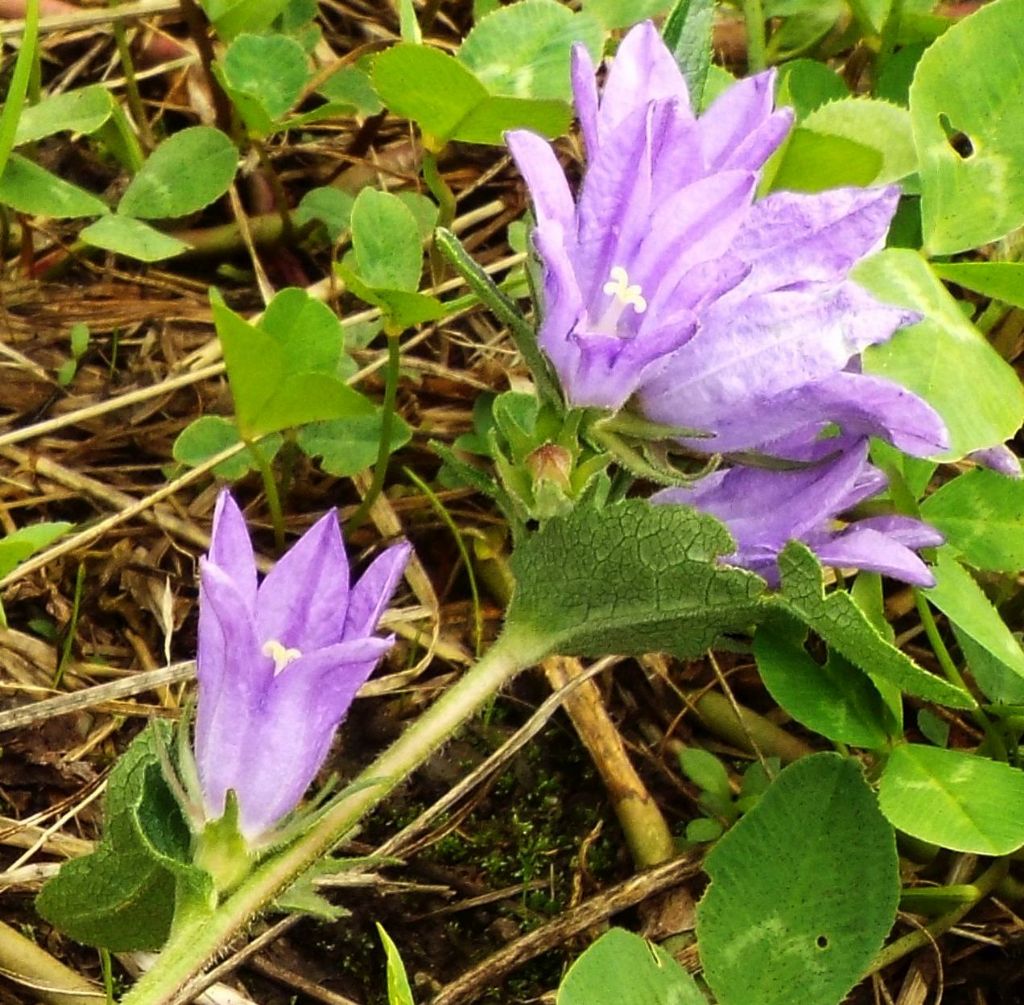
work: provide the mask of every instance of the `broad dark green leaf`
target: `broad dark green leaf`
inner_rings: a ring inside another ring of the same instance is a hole
[[[712,884],[698,906],[697,929],[704,974],[720,1005],[791,1005],[796,1000],[817,1005],[836,1005],[864,973],[894,922],[899,890],[898,861],[893,831],[882,815],[857,762],[827,752],[803,758],[782,771],[760,800],[714,847],[704,863]]]
[[[684,506],[655,506],[641,500],[629,500],[599,509],[579,507],[565,517],[549,520],[540,530],[527,536],[510,559],[516,587],[507,616],[508,627],[529,628],[537,638],[550,642],[550,650],[566,655],[596,656],[614,652],[629,655],[661,650],[684,658],[699,655],[724,632],[745,630],[763,614],[763,580],[748,572],[719,564],[718,559],[734,550],[726,528],[713,519]]]

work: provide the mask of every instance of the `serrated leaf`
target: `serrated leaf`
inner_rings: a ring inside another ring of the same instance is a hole
[[[638,936],[619,928],[612,928],[591,945],[570,967],[558,991],[556,1005],[693,1005],[706,1005],[706,1000],[693,979],[665,949]]]
[[[1024,845],[1024,771],[968,752],[904,743],[893,751],[882,774],[879,789],[879,802],[882,810],[895,827],[917,838],[954,850],[987,855],[1005,855]]]
[[[697,931],[705,977],[720,1005],[792,1005],[796,988],[801,1002],[836,1005],[864,973],[894,922],[899,890],[898,858],[893,834],[856,762],[828,752],[805,757],[783,770],[759,801],[714,847],[704,863],[712,884],[698,906]]]
[[[32,142],[60,132],[92,133],[101,127],[112,115],[112,99],[108,90],[100,85],[90,85],[65,93],[45,97],[36,104],[23,109],[19,119],[14,141],[16,146]]]
[[[716,520],[684,506],[655,506],[641,500],[628,500],[599,509],[579,506],[567,516],[551,519],[540,530],[526,537],[509,560],[517,584],[507,615],[507,625],[532,630],[535,635],[550,642],[552,651],[565,655],[594,656],[610,653],[635,654],[661,650],[682,657],[693,657],[704,651],[724,632],[747,629],[763,612],[763,580],[748,572],[719,564],[718,559],[735,549],[727,530]]]
[[[298,445],[308,456],[321,458],[320,465],[324,471],[337,477],[350,477],[372,466],[377,460],[381,435],[382,410],[378,409],[374,414],[312,423],[299,430],[296,441]],[[398,450],[411,439],[411,430],[398,414],[392,417],[390,452]]]
[[[777,104],[793,105],[798,121],[803,120],[815,109],[828,102],[849,97],[849,89],[839,75],[827,65],[813,59],[795,59],[784,64],[778,69],[777,84]]]
[[[295,327],[266,330],[267,314],[261,326],[251,325],[228,308],[216,290],[211,290],[211,299],[215,325],[221,342],[230,386],[235,404],[238,428],[243,439],[254,439],[266,434],[320,420],[372,414],[374,407],[371,401],[346,385],[337,373],[341,352],[319,350],[309,354],[299,351],[308,346],[307,333]],[[289,302],[294,301],[294,293],[311,300],[303,291],[287,291]],[[273,300],[267,312],[274,319]],[[293,302],[287,310],[294,317]]]
[[[975,469],[957,477],[924,500],[921,506],[921,516],[945,535],[948,544],[957,550],[969,564],[979,569],[1001,572],[1014,573],[1024,569],[1024,481],[1010,478],[986,469]]]
[[[925,242],[930,254],[951,254],[998,239],[1024,224],[1024,175],[1019,168],[1024,159],[1024,130],[1020,129],[1019,110],[1024,104],[1024,33],[1019,30],[1024,18],[1024,0],[1004,0],[985,6],[953,26],[927,49],[918,63],[909,95],[914,137],[921,161],[922,213]]]
[[[712,54],[712,36],[715,5],[714,0],[676,0],[665,22],[662,33],[666,45],[672,53],[686,80],[692,106],[697,109],[701,107]]]
[[[887,184],[904,178],[917,170],[917,157],[911,135],[910,115],[907,110],[889,102],[863,97],[850,97],[823,104],[808,115],[803,122],[803,127],[817,133],[832,136],[839,136],[876,150],[882,159],[877,173],[870,184]]]
[[[880,693],[868,676],[848,661],[833,653],[824,667],[812,659],[803,646],[804,637],[784,633],[770,623],[759,627],[754,639],[754,653],[760,675],[773,699],[798,722],[833,741],[869,749],[884,748],[898,729],[893,720]]]
[[[53,218],[71,218],[102,215],[109,212],[108,206],[94,195],[54,175],[21,155],[11,154],[0,178],[0,202],[22,213]]]
[[[1024,651],[983,591],[970,574],[958,563],[947,545],[939,549],[934,569],[937,585],[923,592],[931,604],[944,613],[956,627],[1020,677],[1024,679]]]
[[[145,262],[161,261],[189,251],[191,246],[185,242],[164,233],[138,219],[118,214],[107,214],[83,229],[80,235],[81,239],[90,245]]]
[[[778,562],[782,580],[780,604],[812,629],[834,649],[870,675],[891,683],[907,693],[955,708],[970,708],[974,704],[970,695],[925,670],[881,636],[847,592],[838,589],[826,595],[821,567],[812,551],[800,542],[792,541],[780,554]]]
[[[554,0],[522,0],[517,3],[502,7],[480,20],[465,39],[457,54],[458,60],[470,70],[491,94],[511,97],[570,100],[569,68],[571,48],[574,43],[583,43],[595,59],[599,58],[603,40],[601,24],[587,11],[576,13]]]
[[[218,129],[206,126],[194,126],[174,134],[156,148],[130,183],[117,207],[119,213],[144,219],[155,219],[181,217],[204,208],[226,192],[234,178],[237,168],[238,154],[230,139]]]
[[[920,312],[925,318],[918,324],[899,330],[887,344],[869,347],[863,355],[865,371],[890,379],[919,394],[940,413],[950,433],[951,447],[944,459],[957,459],[972,451],[998,445],[1013,436],[1024,418],[1024,389],[1016,373],[963,314],[958,305],[918,253],[904,249],[888,249],[858,264],[853,277],[881,300]]]

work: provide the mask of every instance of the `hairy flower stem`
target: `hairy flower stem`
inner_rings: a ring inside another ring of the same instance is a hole
[[[191,1000],[196,993],[191,980],[258,914],[268,909],[272,902],[311,866],[330,852],[356,824],[437,750],[522,669],[534,664],[548,652],[548,644],[531,631],[508,627],[483,658],[415,722],[407,731],[354,780],[348,790],[337,798],[296,841],[261,864],[210,914],[185,923],[176,929],[153,967],[122,1000],[124,1005],[177,1005]]]

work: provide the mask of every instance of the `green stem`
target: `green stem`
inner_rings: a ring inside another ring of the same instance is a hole
[[[884,947],[872,963],[866,975],[878,972],[907,955],[921,948],[933,944],[936,937],[943,934],[956,925],[971,909],[975,904],[993,891],[1007,874],[1008,868],[1008,859],[1002,858],[993,862],[977,880],[973,885],[978,892],[977,900],[962,904],[942,916],[923,928],[912,931]]]
[[[767,47],[764,14],[762,0],[741,0],[745,19],[747,39],[748,71],[752,74],[764,70],[767,66]]]
[[[139,89],[132,57],[123,20],[115,19],[113,26],[115,40],[125,79],[125,88],[128,105],[135,120],[138,131],[144,145],[150,151],[155,145]],[[118,6],[120,0],[111,0],[111,6]]]
[[[276,480],[270,463],[256,441],[247,442],[248,450],[258,468],[262,479],[273,526],[276,550],[282,554],[285,547],[285,531],[283,510]]]
[[[377,459],[371,484],[357,510],[353,513],[346,526],[346,531],[350,533],[357,529],[365,520],[383,489],[391,450],[392,433],[400,366],[400,333],[387,331],[388,356],[385,374],[385,393],[382,407],[381,428]]]
[[[422,169],[423,178],[428,188],[438,203],[439,209],[437,226],[446,230],[451,228],[456,212],[456,197],[439,171],[435,154],[431,151],[426,151],[423,156]],[[436,241],[431,242],[429,252],[431,275],[435,286],[444,280],[444,262]]]
[[[522,669],[534,664],[546,654],[547,646],[530,631],[507,628],[483,658],[407,729],[405,733],[354,780],[347,791],[322,812],[305,834],[281,852],[266,860],[209,916],[203,917],[175,932],[154,965],[123,999],[123,1005],[176,1005],[191,1000],[194,993],[187,985],[256,915],[268,909],[276,897],[332,850],[359,821],[417,769]]]
[[[926,635],[947,680],[956,687],[968,694],[969,690],[955,662],[952,658],[942,638],[927,601],[920,590],[914,589],[915,601]],[[985,734],[992,748],[993,755],[1004,762],[1009,758],[1004,740],[990,719],[976,703],[971,710],[972,717]]]
[[[0,175],[4,171],[14,146],[18,123],[28,90],[38,46],[39,0],[28,0],[25,10],[25,24],[21,45],[10,80],[0,116]]]

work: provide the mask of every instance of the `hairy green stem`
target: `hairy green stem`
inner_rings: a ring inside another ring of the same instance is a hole
[[[767,46],[765,26],[765,19],[762,0],[741,0],[745,19],[747,39],[748,71],[753,74],[764,70],[767,66]]]
[[[385,373],[385,391],[382,409],[380,438],[372,482],[360,505],[352,515],[346,526],[346,530],[350,533],[358,528],[364,522],[376,500],[383,490],[391,449],[391,442],[400,367],[400,332],[386,332],[388,351],[388,355]]]
[[[436,751],[519,672],[545,656],[549,646],[530,631],[507,628],[483,658],[425,712],[336,799],[295,842],[260,864],[246,880],[209,915],[183,925],[171,938],[154,965],[122,1000],[124,1005],[180,1005],[193,999],[192,978],[203,970],[255,916],[268,909],[276,897],[332,850],[359,821]]]

